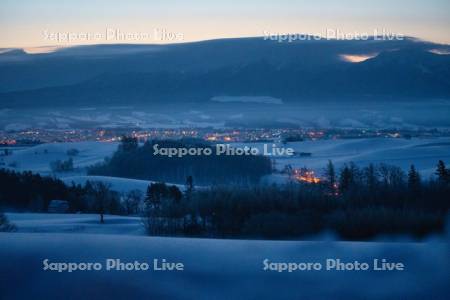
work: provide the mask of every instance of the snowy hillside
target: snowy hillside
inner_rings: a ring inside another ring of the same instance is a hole
[[[6,165],[15,164],[18,166],[13,169],[20,171],[24,171],[28,170],[43,174],[51,174],[50,163],[57,160],[66,160],[70,157],[72,157],[74,162],[74,168],[84,168],[93,164],[103,161],[105,157],[110,156],[117,149],[118,143],[92,142],[79,142],[75,143],[58,143],[44,144],[15,151],[13,150],[13,154],[4,158],[5,163]],[[71,149],[76,149],[80,152],[74,156],[68,156],[67,151]],[[62,177],[63,176],[68,174],[61,173]]]
[[[331,242],[286,242],[142,237],[111,235],[63,234],[0,233],[0,256],[2,295],[4,299],[26,299],[37,296],[42,299],[60,299],[69,296],[74,299],[105,299],[220,299],[438,299],[445,299],[450,293],[448,282],[450,263],[448,255],[449,244],[444,242],[414,243],[389,243]],[[263,271],[263,261],[267,259],[272,262],[323,262],[329,258],[338,258],[345,262],[371,262],[376,258],[405,263],[405,271],[309,271],[287,272]],[[184,263],[184,271],[155,271],[151,269],[146,271],[76,271],[69,274],[43,270],[43,260],[48,258],[50,262],[104,262],[108,258],[119,259],[123,262],[146,262],[153,266],[153,259]]]
[[[328,160],[332,160],[335,165],[339,168],[345,163],[352,161],[359,165],[364,166],[370,163],[385,163],[395,165],[407,170],[413,163],[422,174],[425,179],[434,173],[438,160],[443,160],[448,163],[450,160],[450,138],[415,138],[410,140],[397,138],[371,138],[369,139],[355,139],[325,140],[309,141],[290,143],[283,145],[278,144],[279,147],[291,147],[298,153],[303,152],[312,153],[311,157],[280,157],[276,158],[277,168],[282,169],[285,165],[290,164],[294,167],[300,168],[305,166],[314,170],[320,174],[326,165]],[[256,144],[257,147],[262,150],[262,144]]]
[[[102,182],[110,185],[112,190],[125,193],[134,190],[139,190],[145,193],[149,185],[155,181],[150,181],[134,179],[104,176],[70,176],[62,178],[65,183],[69,185],[74,184],[79,184],[84,185],[87,181],[96,182]],[[176,185],[180,190],[184,190],[186,186],[177,184],[167,183],[169,185]]]
[[[144,228],[139,217],[135,217],[106,215],[104,224],[99,224],[99,214],[60,214],[38,213],[6,213],[8,219],[17,226],[17,231],[21,233],[83,233],[90,234],[94,233],[107,234],[141,235],[145,234]]]
[[[413,163],[425,179],[434,174],[438,159],[450,164],[450,138],[415,138],[410,140],[398,138],[367,138],[365,139],[349,139],[309,141],[289,143],[285,145],[276,144],[280,147],[292,147],[297,153],[304,152],[311,153],[311,157],[275,157],[277,169],[281,170],[285,165],[290,164],[294,167],[307,167],[315,170],[317,174],[321,174],[328,160],[332,160],[338,169],[345,163],[352,161],[361,166],[371,163],[386,163],[398,166],[406,171]],[[86,176],[86,167],[102,161],[106,157],[111,156],[117,148],[118,143],[88,142],[64,143],[45,144],[13,151],[13,154],[4,158],[5,166],[15,163],[14,169],[20,171],[30,170],[45,175],[55,175],[69,184],[73,182],[82,184],[87,180],[97,180],[109,183],[114,190],[124,192],[134,189],[145,191],[150,181],[100,176]],[[57,160],[65,160],[70,157],[66,152],[71,149],[77,149],[80,153],[73,157],[75,170],[71,172],[51,174],[50,162]],[[259,148],[262,153],[263,144],[258,143],[250,144],[233,144],[237,146],[250,146]],[[273,180],[283,182],[283,178],[276,179],[274,174]]]

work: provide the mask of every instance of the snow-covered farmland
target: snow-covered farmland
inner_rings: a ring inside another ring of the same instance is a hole
[[[338,169],[345,163],[352,161],[362,166],[372,163],[386,163],[398,166],[406,171],[413,163],[425,179],[434,174],[435,169],[438,159],[450,164],[450,138],[415,138],[411,139],[391,138],[368,138],[361,139],[320,140],[289,143],[285,145],[275,144],[279,147],[291,147],[298,153],[311,153],[311,156],[274,157],[277,169],[282,170],[287,163],[297,168],[306,167],[314,170],[317,174],[321,174],[328,160],[332,160]],[[4,165],[19,171],[28,170],[46,175],[56,175],[69,184],[73,182],[82,184],[87,180],[95,180],[109,183],[117,191],[125,192],[134,189],[145,190],[150,181],[126,179],[101,176],[86,176],[86,167],[102,161],[106,157],[111,156],[117,148],[118,143],[90,142],[80,142],[78,143],[61,143],[45,144],[23,149],[13,150],[13,154],[2,158]],[[64,160],[73,157],[75,170],[71,172],[65,172],[53,174],[50,169],[50,162],[57,160]],[[263,143],[241,144],[231,144],[240,147],[246,146],[257,147],[263,153]],[[268,181],[285,182],[286,178],[282,176],[272,175]],[[68,156],[67,151],[71,149],[76,149],[80,152],[74,156]]]
[[[110,234],[143,235],[145,231],[141,221],[140,217],[130,216],[123,216],[105,215],[105,224],[99,224],[99,214],[61,214],[39,213],[6,213],[8,218],[17,228],[17,232],[22,233],[77,233],[94,234],[92,233]]]
[[[52,233],[0,233],[0,255],[1,293],[3,299],[27,299],[35,297],[42,299],[60,299],[68,297],[76,299],[446,299],[450,292],[448,281],[450,273],[449,246],[448,242],[434,241],[423,243],[409,243],[310,241],[293,242],[283,241],[216,240],[204,239],[144,237],[108,234]],[[286,272],[264,271],[264,259],[273,262],[321,262],[324,266],[327,259],[339,259],[343,262],[366,262],[372,265],[375,258],[404,263],[405,271],[341,271],[331,270]],[[112,258],[127,262],[147,262],[151,267],[146,271],[107,271],[105,267],[99,271],[76,271],[69,274],[43,270],[43,260],[47,259],[51,262],[99,262],[105,266],[105,261]],[[154,259],[184,263],[184,271],[153,271]]]
[[[364,139],[355,139],[321,140],[290,143],[285,145],[277,144],[278,147],[291,147],[298,153],[302,152],[311,153],[311,157],[276,157],[276,167],[281,170],[285,165],[290,164],[294,167],[306,167],[315,170],[319,175],[325,167],[329,159],[332,160],[335,165],[339,168],[345,163],[352,161],[359,165],[364,166],[370,163],[385,163],[395,165],[407,170],[412,163],[421,172],[425,179],[434,173],[438,160],[443,160],[447,163],[450,163],[450,138],[416,138],[412,139],[388,138],[368,138]],[[263,144],[239,144],[239,146],[250,146],[257,147],[262,153],[263,149]]]
[[[76,184],[84,185],[87,181],[96,182],[102,182],[106,184],[110,185],[111,189],[115,191],[126,193],[132,190],[139,190],[144,193],[146,192],[148,186],[152,181],[141,180],[124,178],[104,176],[86,176],[83,175],[79,176],[72,176],[61,178],[68,185]],[[182,186],[178,185],[179,188],[183,188]]]
[[[65,160],[72,157],[75,169],[80,168],[82,169],[99,162],[103,161],[105,157],[111,156],[113,152],[117,149],[118,143],[94,142],[77,142],[75,143],[57,143],[43,144],[23,149],[17,150],[12,149],[13,151],[12,155],[4,157],[3,159],[6,166],[10,165],[15,166],[14,169],[20,171],[31,171],[43,174],[51,174],[50,163],[57,160]],[[78,155],[70,156],[68,155],[67,150],[75,149],[79,151]],[[68,174],[62,173],[58,176],[67,176]],[[79,170],[80,172],[84,172],[83,170]]]

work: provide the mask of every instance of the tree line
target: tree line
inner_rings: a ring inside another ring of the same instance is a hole
[[[326,231],[334,232],[343,239],[362,240],[370,239],[380,235],[405,234],[421,237],[444,231],[450,205],[450,171],[441,160],[437,165],[435,177],[425,181],[413,165],[406,174],[398,167],[385,164],[371,164],[362,168],[350,162],[337,171],[331,160],[325,168],[323,180],[318,184],[293,182],[283,185],[212,185],[207,188],[196,188],[194,184],[195,176],[187,176],[184,189],[161,182],[149,184],[146,194],[136,190],[123,194],[111,190],[108,184],[88,181],[85,185],[67,185],[58,179],[28,172],[16,172],[0,168],[0,207],[10,210],[46,212],[50,201],[56,199],[69,201],[69,212],[98,213],[100,222],[104,222],[103,214],[140,215],[149,235],[193,236],[228,238],[300,239]]]
[[[16,211],[47,212],[49,205],[52,200],[64,200],[68,202],[69,206],[69,212],[75,213],[77,212],[107,214],[138,214],[138,204],[142,197],[141,191],[132,191],[122,194],[112,190],[108,184],[96,181],[88,181],[83,185],[77,184],[67,185],[59,179],[53,177],[43,176],[26,171],[24,172],[16,172],[12,170],[4,169],[0,169],[0,208],[4,210]]]
[[[299,239],[326,231],[333,232],[343,239],[360,240],[370,239],[380,235],[405,234],[421,238],[432,233],[438,233],[444,230],[450,204],[450,172],[440,160],[436,172],[436,179],[423,181],[413,165],[406,175],[399,167],[382,164],[376,165],[372,164],[362,168],[351,162],[337,172],[330,161],[324,172],[325,179],[319,184],[313,184],[292,182],[286,185],[258,186],[243,187],[216,185],[206,189],[194,189],[193,184],[188,184],[182,196],[179,191],[162,183],[150,185],[146,195],[143,216],[143,220],[150,235],[170,235],[239,238]]]
[[[197,148],[201,149],[214,147],[212,145],[203,141],[193,139],[173,140],[157,140],[149,141],[140,146],[135,138],[123,137],[117,151],[107,160],[88,169],[88,174],[143,179],[166,182],[183,183],[188,176],[193,176],[198,184],[202,185],[219,184],[232,184],[243,185],[259,183],[261,177],[272,172],[272,164],[270,159],[261,155],[248,155],[244,156],[228,155],[217,155],[213,150],[211,155],[188,155],[181,157],[171,157],[154,154],[153,146],[157,144],[161,148]]]

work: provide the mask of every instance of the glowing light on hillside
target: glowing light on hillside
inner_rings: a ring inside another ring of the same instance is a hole
[[[356,54],[341,54],[340,57],[343,60],[347,62],[355,63],[359,63],[375,57],[379,54],[377,53],[375,54],[360,54],[362,55]]]
[[[38,54],[51,53],[63,47],[57,46],[43,46],[41,47],[31,47],[23,48],[23,51],[27,53],[28,54]]]
[[[450,50],[446,49],[432,49],[428,51],[432,53],[434,54],[441,55],[450,55]]]

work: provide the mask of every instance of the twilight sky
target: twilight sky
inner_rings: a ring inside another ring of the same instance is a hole
[[[17,47],[62,46],[82,44],[117,43],[164,43],[192,41],[228,37],[261,36],[265,33],[303,33],[323,35],[327,33],[356,35],[389,32],[411,36],[442,43],[450,44],[450,0],[380,0],[376,1],[346,0],[325,0],[319,1],[297,0],[232,0],[224,1],[202,0],[129,0],[120,2],[104,0],[39,0],[0,0],[0,48]]]

